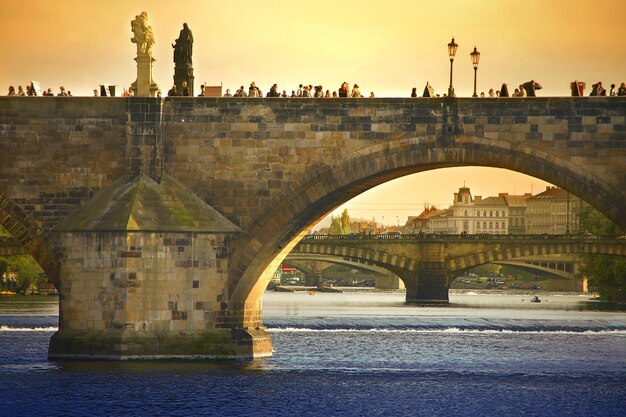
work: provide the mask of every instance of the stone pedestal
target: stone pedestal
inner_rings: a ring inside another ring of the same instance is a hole
[[[149,54],[140,54],[134,59],[137,63],[137,80],[131,84],[131,90],[135,96],[142,97],[156,97],[159,89],[158,85],[153,81],[153,62],[156,60]]]
[[[190,92],[190,96],[194,96],[194,81],[193,68],[192,64],[188,63],[184,64],[180,63],[175,63],[174,83],[177,88],[178,92],[182,94],[183,88],[182,83],[186,81]]]

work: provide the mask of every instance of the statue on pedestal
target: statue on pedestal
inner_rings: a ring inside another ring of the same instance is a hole
[[[188,95],[193,96],[193,85],[194,79],[192,62],[193,36],[191,31],[185,22],[178,38],[172,46],[174,48],[173,55],[175,66],[174,83],[177,87],[177,90],[183,95]]]
[[[175,40],[175,43],[171,45],[174,49],[174,63],[177,64],[181,63],[184,64],[192,64],[192,59],[193,37],[191,30],[188,27],[187,23],[183,23],[183,28],[180,32],[179,38]]]
[[[132,22],[131,20],[131,28],[135,36],[130,41],[137,44],[137,55],[144,54],[151,54],[152,45],[155,43],[151,26],[148,25],[147,20],[147,12],[143,11],[139,16],[138,14]]]
[[[155,42],[151,26],[148,25],[148,19],[147,12],[144,11],[135,17],[131,22],[131,29],[134,35],[130,42],[137,44],[137,56],[135,60],[137,63],[137,80],[131,84],[130,90],[134,96],[145,97],[155,97],[159,89],[157,84],[153,81],[152,74],[152,66],[155,59],[151,56],[152,47]]]

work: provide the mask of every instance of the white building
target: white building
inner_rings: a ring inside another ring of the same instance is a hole
[[[481,196],[472,197],[469,187],[461,187],[457,193],[454,193],[454,199],[452,204],[448,210],[444,210],[430,217],[430,221],[431,233],[440,233],[459,234],[463,233],[472,234],[508,234],[509,220],[509,207],[503,193],[498,196],[482,199]]]

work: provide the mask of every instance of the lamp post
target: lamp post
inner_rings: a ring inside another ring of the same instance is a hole
[[[453,84],[452,86],[453,70],[453,63],[457,48],[458,48],[458,44],[456,44],[453,37],[451,42],[448,45],[448,49],[451,67],[450,68],[450,85],[448,91],[448,95],[449,97],[453,97],[455,96],[454,91]]]
[[[480,58],[480,52],[478,52],[476,47],[475,45],[473,52],[470,53],[470,55],[474,70],[474,91],[472,97],[478,97],[477,92],[477,70]]]

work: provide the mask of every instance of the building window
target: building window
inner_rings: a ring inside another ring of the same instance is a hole
[[[464,212],[464,216],[467,217],[468,216],[468,212],[466,209]]]
[[[480,217],[480,211],[477,211],[477,216]]]
[[[506,217],[506,214],[504,210],[502,212],[502,217]]]
[[[501,222],[501,227],[502,229],[506,229],[505,222]]]
[[[493,229],[493,223],[491,222],[489,222],[489,229]]]
[[[497,222],[495,222],[495,228],[498,229],[499,229],[499,223]]]
[[[466,230],[464,231],[469,230],[469,223],[468,221],[464,221],[463,224],[463,229]]]
[[[490,217],[493,217],[493,211],[490,211],[489,214]]]
[[[479,229],[480,229],[480,222],[477,222],[476,224],[476,228]]]
[[[483,229],[486,229],[487,227],[487,222],[483,222]]]

